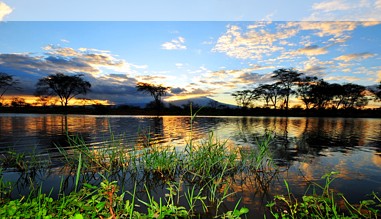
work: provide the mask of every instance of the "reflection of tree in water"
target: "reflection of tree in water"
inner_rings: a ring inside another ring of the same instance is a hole
[[[148,147],[152,145],[160,144],[166,142],[166,141],[163,128],[163,117],[153,117],[148,126],[139,128],[135,146],[138,147],[144,147],[142,148]]]
[[[298,119],[283,117],[267,117],[263,118],[242,118],[236,121],[237,131],[231,138],[236,141],[253,146],[257,145],[257,140],[266,133],[270,133],[274,136],[271,146],[272,155],[275,160],[287,163],[291,161],[303,159],[310,157],[324,156],[324,150],[347,152],[351,150],[356,146],[361,146],[366,144],[365,136],[366,129],[373,128],[368,126],[363,120],[333,118],[304,118]],[[380,143],[375,147],[379,148]]]

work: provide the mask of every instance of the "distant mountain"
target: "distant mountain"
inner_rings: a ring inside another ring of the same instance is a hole
[[[180,100],[173,101],[167,102],[166,103],[181,107],[184,105],[188,105],[190,103],[194,104],[192,105],[205,106],[224,107],[236,108],[237,106],[229,104],[227,104],[219,102],[207,97],[201,97],[197,98],[192,98]]]
[[[164,103],[167,107],[170,104],[181,107],[183,107],[183,105],[188,105],[191,101],[193,105],[196,105],[201,107],[204,106],[223,107],[236,108],[237,106],[235,105],[227,104],[219,102],[207,97],[200,97],[198,98],[192,98],[180,100],[172,101],[164,101]],[[138,103],[136,102],[134,103],[118,104],[117,106],[127,105],[130,106],[136,107],[145,108],[148,103],[149,102],[140,102]]]

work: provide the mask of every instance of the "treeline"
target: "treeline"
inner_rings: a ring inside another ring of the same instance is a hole
[[[381,101],[381,82],[372,87],[366,87],[361,85],[350,83],[343,84],[329,83],[317,77],[305,75],[292,68],[274,70],[272,78],[275,83],[267,84],[261,84],[253,89],[237,91],[232,94],[240,107],[221,105],[216,101],[212,101],[200,111],[198,115],[243,115],[266,116],[334,116],[363,117],[380,117],[381,108],[375,109],[365,108],[371,100]],[[81,75],[70,76],[58,73],[40,79],[36,85],[35,97],[38,97],[35,104],[28,104],[22,97],[14,97],[6,107],[0,103],[1,112],[55,113],[113,114],[148,115],[189,115],[191,102],[182,106],[178,106],[162,102],[162,98],[171,88],[166,86],[137,82],[136,90],[152,96],[154,100],[143,108],[134,106],[116,106],[104,105],[97,103],[93,100],[77,97],[90,92],[91,84],[83,79]],[[0,99],[9,89],[20,89],[20,82],[6,73],[0,73]],[[69,101],[74,98],[82,104],[76,106],[68,105]],[[301,101],[300,105],[290,104],[295,98]],[[197,111],[202,106],[192,105],[193,112]]]
[[[282,69],[274,70],[272,78],[276,81],[271,84],[262,84],[251,90],[248,89],[234,92],[233,95],[238,105],[244,109],[253,108],[257,106],[266,107],[274,109],[283,109],[288,110],[290,105],[290,98],[295,97],[303,103],[302,105],[298,105],[296,106],[307,110],[312,109],[322,110],[323,109],[362,109],[367,106],[370,100],[378,101],[381,100],[381,80],[375,88],[366,87],[361,85],[350,83],[341,84],[335,83],[329,83],[320,78],[313,76],[308,76],[292,68],[286,69]]]

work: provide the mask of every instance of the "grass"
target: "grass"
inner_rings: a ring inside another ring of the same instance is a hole
[[[331,183],[335,180],[334,175],[338,174],[338,172],[331,172],[322,176],[325,181],[325,185],[320,185],[314,182],[311,186],[312,192],[310,195],[308,189],[305,194],[299,199],[295,197],[290,190],[288,183],[284,181],[287,191],[287,195],[276,195],[273,201],[266,205],[271,209],[271,215],[277,218],[377,218],[380,216],[381,204],[381,199],[376,193],[372,193],[372,198],[367,200],[363,200],[358,204],[353,204],[348,202],[344,195],[333,191],[330,187]],[[345,203],[345,206],[341,207],[338,203]]]

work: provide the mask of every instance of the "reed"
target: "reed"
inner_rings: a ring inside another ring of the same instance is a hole
[[[290,190],[288,183],[284,181],[287,191],[287,195],[275,195],[273,201],[267,204],[270,209],[272,215],[276,218],[378,218],[381,205],[381,200],[377,194],[373,193],[372,199],[362,201],[358,204],[352,204],[347,201],[343,194],[336,193],[329,187],[336,177],[333,177],[339,172],[331,172],[322,176],[322,179],[325,179],[325,183],[321,185],[313,182],[302,197],[299,199],[294,196]],[[346,202],[344,208],[338,207],[338,204],[342,201]],[[308,195],[310,189],[312,189],[312,194]]]

